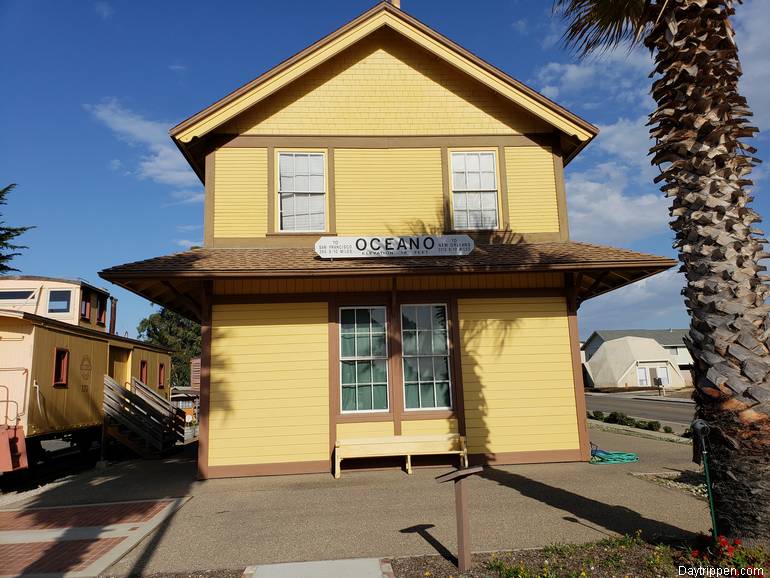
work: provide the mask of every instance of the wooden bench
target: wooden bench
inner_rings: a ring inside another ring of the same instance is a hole
[[[337,440],[335,444],[335,460],[334,477],[339,478],[341,474],[340,467],[343,459],[353,458],[406,456],[406,470],[408,474],[412,473],[411,457],[417,455],[430,455],[453,454],[459,455],[461,460],[461,467],[468,467],[468,459],[465,438],[457,434],[443,434],[439,435],[395,436],[371,438],[356,438]]]

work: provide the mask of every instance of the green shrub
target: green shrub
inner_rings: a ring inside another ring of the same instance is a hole
[[[594,410],[592,414],[594,419],[601,421],[604,421],[605,417],[605,413],[599,410]]]
[[[661,430],[661,423],[658,421],[648,421],[645,428],[651,431],[656,431],[656,432]]]
[[[664,432],[669,434],[673,433],[674,429],[669,426],[664,426],[663,429]]]
[[[632,418],[628,417],[625,413],[612,411],[606,418],[604,422],[634,427],[636,425],[636,421]]]

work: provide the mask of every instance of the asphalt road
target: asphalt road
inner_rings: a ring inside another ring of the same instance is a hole
[[[631,417],[685,425],[689,425],[693,418],[694,405],[690,404],[671,402],[651,401],[608,395],[598,395],[586,394],[586,400],[589,411],[600,410],[606,413],[614,411],[621,412]]]

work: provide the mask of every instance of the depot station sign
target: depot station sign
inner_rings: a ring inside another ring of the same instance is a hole
[[[444,235],[440,236],[426,235],[418,236],[332,237],[322,237],[315,243],[315,252],[321,257],[326,259],[345,258],[365,258],[461,256],[469,254],[475,247],[474,241],[467,235]]]

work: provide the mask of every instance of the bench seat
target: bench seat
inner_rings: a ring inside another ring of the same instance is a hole
[[[339,478],[341,474],[341,463],[343,459],[354,458],[406,456],[406,470],[408,474],[412,474],[411,456],[453,454],[460,455],[461,467],[468,467],[468,459],[465,438],[457,434],[443,434],[439,435],[390,436],[371,438],[351,438],[335,441],[335,458],[334,477]]]

